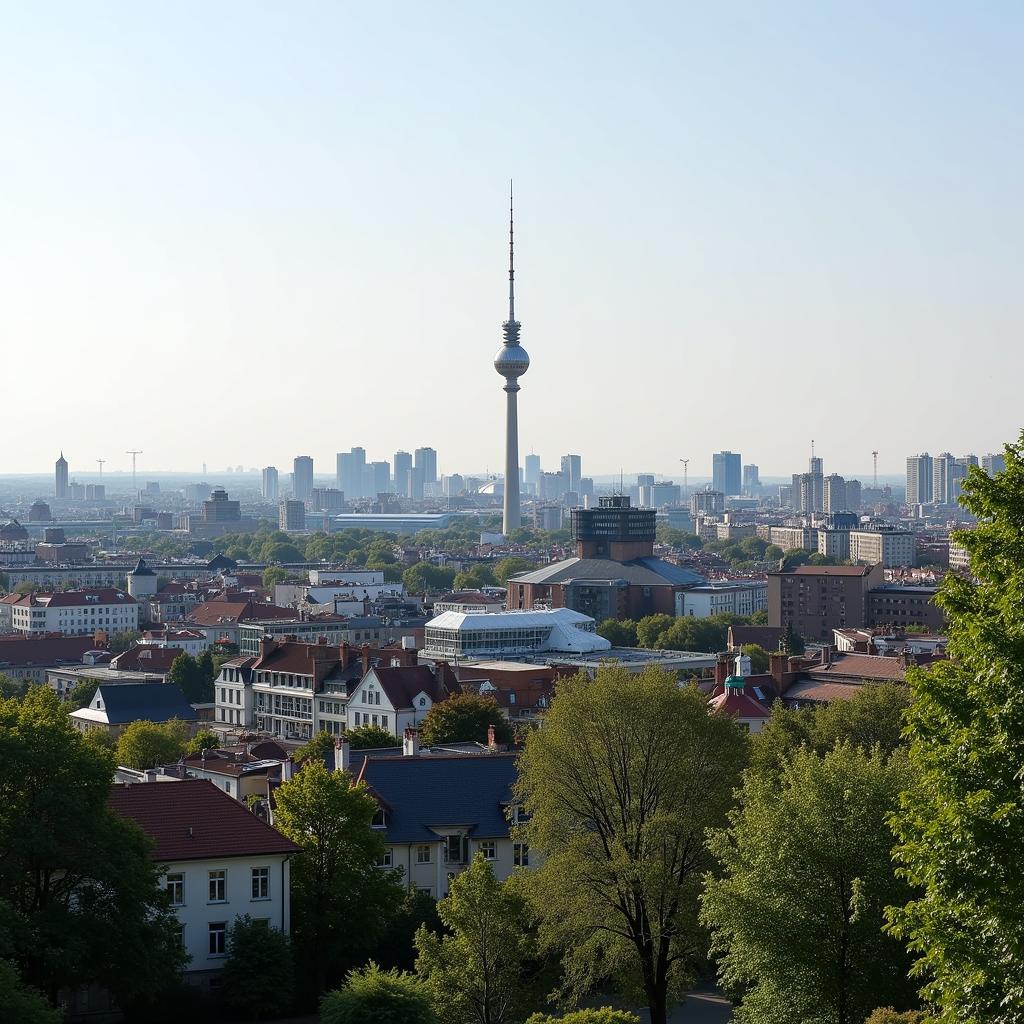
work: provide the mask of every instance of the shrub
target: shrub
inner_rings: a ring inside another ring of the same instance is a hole
[[[606,1006],[594,1009],[583,1009],[572,1012],[560,1017],[539,1013],[535,1013],[527,1019],[526,1024],[640,1024],[640,1018],[630,1011],[618,1010]]]
[[[383,971],[372,961],[365,969],[353,971],[348,975],[344,987],[324,996],[320,1008],[320,1024],[438,1024],[424,985],[412,975],[396,971]]]

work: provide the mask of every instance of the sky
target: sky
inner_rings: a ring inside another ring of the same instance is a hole
[[[867,477],[876,448],[881,472],[900,472],[907,454],[996,450],[1024,427],[1021,250],[1024,221],[1024,6],[1016,3],[537,3],[148,2],[0,3],[0,387],[7,424],[0,473],[47,471],[61,448],[78,471],[130,468],[129,448],[141,449],[139,472],[273,464],[287,471],[295,454],[313,455],[318,473],[333,470],[335,453],[361,444],[375,460],[425,444],[438,449],[441,472],[499,470],[503,463],[504,397],[493,363],[507,311],[507,190],[516,181],[517,315],[532,363],[519,392],[520,454],[536,451],[549,469],[563,452],[582,452],[585,473],[649,472],[708,475],[713,450],[732,449],[770,475],[804,470],[812,437],[826,470]]]

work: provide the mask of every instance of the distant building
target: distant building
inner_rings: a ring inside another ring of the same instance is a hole
[[[823,480],[823,512],[833,512],[845,510],[850,507],[848,502],[846,481],[840,474],[831,474]]]
[[[871,565],[879,562],[886,568],[905,566],[914,566],[916,562],[916,538],[913,533],[895,528],[879,528],[868,530],[851,530],[849,536],[849,559],[855,563]]]
[[[742,492],[741,458],[740,454],[727,451],[723,451],[713,454],[713,479],[712,484],[713,490],[721,492],[725,495],[737,495]]]
[[[59,457],[55,465],[55,497],[59,500],[70,498],[70,493],[68,479],[68,464],[61,452]]]
[[[725,613],[746,616],[750,616],[767,608],[767,582],[763,580],[725,580],[702,584],[678,593],[676,597],[677,604],[676,615],[681,616],[703,618]]]
[[[138,630],[138,602],[127,593],[113,588],[99,588],[90,590],[68,591],[52,593],[32,593],[25,595],[11,607],[13,630],[29,636],[56,633],[67,635],[93,635],[98,631],[112,633]]]
[[[869,591],[867,608],[866,625],[874,627],[891,626],[898,628],[921,625],[932,631],[938,632],[945,628],[946,620],[943,611],[934,601],[937,591],[936,586],[914,585],[891,583],[880,585]]]
[[[51,522],[53,518],[50,506],[44,501],[38,498],[31,506],[28,513],[27,520],[32,523],[45,522]]]
[[[802,566],[768,574],[768,609],[770,626],[783,627],[791,625],[798,635],[812,640],[829,641],[834,629],[845,627],[860,628],[868,623],[868,592],[884,583],[884,571],[881,563],[870,566]]]
[[[267,466],[262,471],[262,480],[261,493],[263,498],[267,501],[274,502],[279,499],[279,477],[278,470],[272,466]]]
[[[185,698],[181,689],[177,684],[166,682],[126,683],[100,683],[88,706],[69,713],[69,721],[79,732],[101,731],[116,739],[130,723],[141,720],[161,724],[176,719],[194,728],[198,715]]]
[[[743,493],[749,495],[755,495],[760,488],[759,471],[758,465],[754,464],[747,464],[743,466]]]
[[[421,447],[414,450],[414,468],[422,471],[423,485],[430,485],[438,482],[437,465],[437,452],[431,447]]]
[[[934,503],[943,505],[954,504],[954,485],[957,478],[956,465],[956,458],[949,452],[942,452],[933,459],[933,478],[932,495]]]
[[[394,490],[400,497],[409,497],[411,484],[411,478],[413,466],[413,456],[407,452],[400,450],[395,453],[393,458],[394,480]]]
[[[581,464],[581,456],[570,454],[562,456],[560,461],[561,471],[566,480],[566,490],[578,494],[580,490],[580,482],[582,477]]]
[[[304,531],[305,527],[305,504],[303,500],[294,499],[281,501],[279,505],[279,529],[286,532]]]
[[[336,475],[337,487],[351,499],[360,498],[366,496],[365,480],[366,460],[366,453],[364,448],[354,446],[348,453],[338,453],[336,457]]]
[[[524,482],[530,492],[535,494],[539,485],[541,470],[541,461],[540,456],[533,454],[525,455],[524,462]]]
[[[240,502],[236,500],[230,500],[226,491],[220,487],[212,491],[210,498],[202,503],[202,518],[205,523],[216,523],[237,522],[241,520],[240,507]]]
[[[303,502],[308,501],[312,494],[314,475],[313,459],[308,456],[299,456],[294,459],[293,466],[293,498]]]
[[[906,461],[906,502],[908,506],[931,504],[933,499],[934,470],[932,457],[927,453],[922,453],[918,455],[908,457]]]
[[[981,467],[988,476],[993,476],[997,473],[1005,471],[1005,455],[1001,454],[987,454],[982,457],[981,462]]]
[[[315,512],[328,512],[335,513],[343,510],[345,502],[345,494],[336,488],[326,487],[313,487],[311,502],[311,510]]]
[[[690,497],[690,514],[695,517],[699,514],[718,514],[724,511],[725,505],[725,494],[717,489],[707,489],[694,492]]]

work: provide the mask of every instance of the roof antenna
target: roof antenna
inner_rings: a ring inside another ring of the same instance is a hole
[[[514,310],[514,229],[513,206],[513,183],[510,178],[510,220],[509,239],[510,243],[509,256],[509,322],[515,321]]]

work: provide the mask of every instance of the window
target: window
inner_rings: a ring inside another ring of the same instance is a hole
[[[269,881],[270,871],[269,867],[257,867],[251,869],[251,898],[254,900],[262,900],[269,899]]]
[[[432,860],[432,852],[430,844],[418,844],[416,850],[416,860],[418,864],[429,864]]]
[[[181,873],[167,874],[166,884],[166,888],[172,906],[184,906],[184,875]]]
[[[445,860],[450,863],[464,863],[467,858],[464,851],[468,845],[468,841],[463,835],[450,835],[445,837]]]
[[[384,851],[377,863],[378,867],[392,867],[392,850],[389,848]]]
[[[209,871],[209,889],[208,902],[226,902],[226,872],[223,870]]]
[[[387,818],[385,808],[378,806],[371,823],[371,827],[376,828],[386,828],[387,824]]]
[[[496,845],[494,841],[483,841],[478,843],[478,850],[482,855],[484,860],[491,861],[495,860],[496,856]]]
[[[529,866],[529,848],[527,844],[523,843],[514,843],[514,866]]]
[[[177,940],[179,946],[184,948],[185,944],[185,925],[179,923],[176,928]]]
[[[210,956],[221,956],[225,954],[226,922],[211,922],[209,925],[209,943],[208,948]]]

